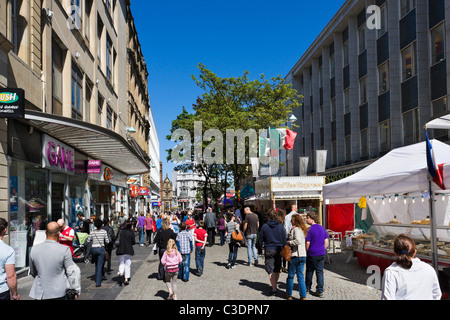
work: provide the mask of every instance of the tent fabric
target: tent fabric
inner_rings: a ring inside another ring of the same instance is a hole
[[[426,124],[426,128],[429,129],[446,129],[450,130],[450,114],[449,114],[433,120]]]
[[[355,225],[354,214],[354,204],[338,204],[336,205],[331,205],[327,206],[327,213],[328,213],[327,217],[328,219],[327,228],[335,232],[341,232],[343,236],[345,236],[345,232],[354,230]]]
[[[429,190],[428,179],[428,171],[426,153],[426,142],[422,142],[417,144],[395,149],[390,152],[364,169],[349,177],[333,183],[323,186],[323,195],[324,199],[349,199],[358,201],[362,196],[387,195],[409,193],[424,191]],[[432,140],[436,164],[445,164],[449,162],[450,158],[450,146],[437,140]],[[433,183],[433,190],[441,190],[438,186]],[[444,165],[444,176],[446,174]]]

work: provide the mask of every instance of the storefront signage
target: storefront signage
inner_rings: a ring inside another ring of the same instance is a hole
[[[111,168],[107,167],[105,167],[104,172],[104,179],[105,181],[109,181],[113,179],[113,170]]]
[[[87,167],[87,173],[100,174],[101,172],[101,160],[88,160]]]
[[[11,89],[5,88],[7,89],[0,89],[0,118],[24,118],[25,110],[24,104],[25,98],[25,94],[23,89],[13,88],[9,88]]]
[[[131,186],[130,187],[130,196],[135,197],[138,195],[139,186],[137,185],[133,185]]]
[[[44,134],[42,137],[43,144],[42,142],[42,167],[62,172],[73,175],[75,170],[75,154],[74,149],[49,136]]]
[[[139,190],[139,195],[143,196],[147,195],[147,187],[140,187]]]
[[[161,206],[161,202],[152,202],[152,206],[156,207],[160,207]]]

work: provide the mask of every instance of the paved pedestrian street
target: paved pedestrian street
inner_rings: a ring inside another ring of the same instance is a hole
[[[200,277],[196,276],[194,252],[191,257],[191,274],[188,282],[177,281],[179,300],[238,300],[283,301],[286,288],[287,273],[281,273],[278,283],[279,293],[271,297],[268,275],[264,269],[264,258],[260,257],[258,266],[247,266],[247,251],[245,247],[239,249],[236,268],[227,270],[228,245],[220,246],[216,244],[212,247],[206,247],[206,252],[204,274]],[[158,264],[158,255],[153,255],[152,246],[142,247],[134,245],[135,252],[131,268],[131,280],[129,286],[119,286],[117,273],[118,261],[114,250],[112,256],[112,273],[105,276],[101,287],[95,288],[94,271],[94,265],[77,262],[80,267],[82,275],[82,293],[79,300],[166,300],[168,296],[168,291],[164,282],[156,279]],[[359,266],[355,258],[346,264],[348,253],[330,253],[331,263],[326,263],[324,272],[325,284],[324,298],[318,298],[308,294],[307,300],[380,300],[380,290],[373,289],[366,285],[369,275],[365,269]],[[19,292],[24,300],[31,300],[28,296],[33,280],[31,276],[19,279]],[[295,280],[293,295],[294,300],[299,300],[299,295],[297,285]],[[312,285],[315,289],[315,278]]]

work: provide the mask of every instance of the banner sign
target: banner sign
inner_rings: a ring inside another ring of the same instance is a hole
[[[100,174],[101,172],[101,160],[88,160],[87,169],[87,173]]]
[[[73,148],[69,147],[61,142],[43,133],[42,138],[42,167],[47,168],[68,174],[74,175],[75,167],[75,153]]]
[[[0,118],[24,118],[25,114],[25,93],[23,89],[13,88],[8,88],[4,89],[0,89]]]

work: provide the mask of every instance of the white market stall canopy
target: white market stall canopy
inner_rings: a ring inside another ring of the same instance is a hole
[[[306,199],[322,199],[322,189],[325,183],[325,177],[321,176],[300,176],[298,177],[272,177],[255,182],[255,193],[257,198],[262,200],[273,200]]]
[[[348,203],[357,202],[362,196],[376,196],[400,194],[413,193],[428,191],[429,185],[426,152],[426,142],[421,142],[416,144],[396,149],[393,150],[381,158],[364,169],[347,178],[341,180],[324,186],[323,189],[323,198],[331,203]],[[435,157],[435,163],[440,164],[444,164],[449,163],[449,165],[444,166],[444,184],[446,176],[450,178],[450,152],[450,146],[437,140],[431,140]],[[433,183],[433,190],[441,190],[437,186]],[[448,184],[450,187],[450,180]]]
[[[426,126],[427,129],[445,129],[450,130],[450,114],[440,117],[435,119],[427,123]]]

